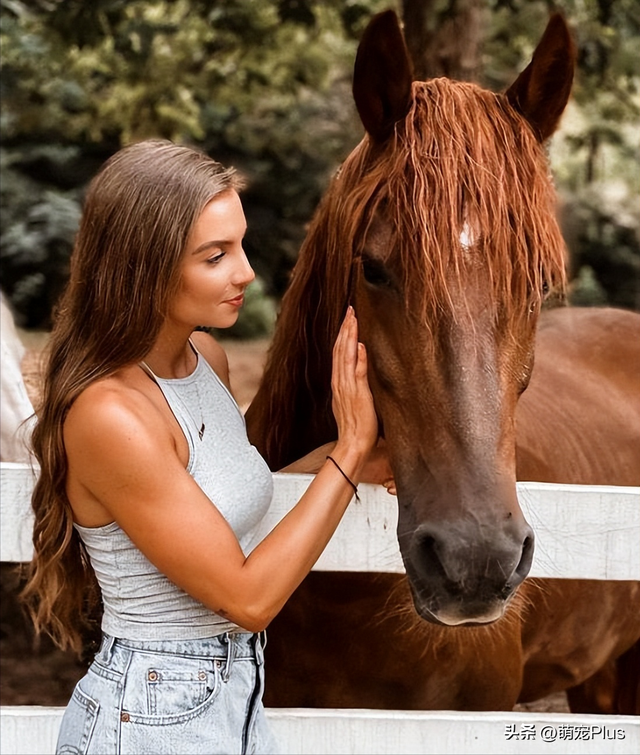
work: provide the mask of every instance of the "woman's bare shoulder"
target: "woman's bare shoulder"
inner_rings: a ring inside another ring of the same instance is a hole
[[[64,421],[64,437],[68,452],[78,446],[87,451],[87,445],[98,450],[114,442],[121,443],[127,439],[127,445],[135,438],[155,439],[160,443],[165,436],[169,440],[166,423],[151,394],[147,377],[136,367],[121,369],[115,374],[96,381],[85,388],[74,401]]]

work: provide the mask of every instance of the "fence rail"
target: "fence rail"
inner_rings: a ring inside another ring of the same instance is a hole
[[[640,487],[562,485],[532,482],[522,482],[517,484],[519,501],[525,515],[536,533],[536,548],[530,576],[537,577],[615,580],[640,580]],[[349,507],[336,533],[315,566],[315,570],[334,571],[404,572],[396,536],[397,516],[396,500],[379,485],[360,485],[361,503]],[[0,511],[3,525],[0,534],[0,560],[14,562],[29,561],[32,554],[30,497],[36,474],[27,464],[0,463]],[[312,477],[298,474],[274,474],[274,501],[253,542],[259,542],[288,511],[304,492]]]
[[[497,713],[419,712],[355,710],[269,709],[267,713],[284,754],[309,755],[332,753],[496,753],[640,753],[640,717],[504,712]],[[574,486],[518,482],[518,496],[522,509],[536,533],[536,552],[530,576],[611,580],[640,580],[640,487]],[[361,504],[352,503],[336,533],[315,568],[319,570],[401,572],[403,568],[396,539],[397,509],[395,501],[380,486],[361,485]],[[32,555],[30,497],[36,474],[25,464],[0,463],[0,560],[14,562],[28,561]],[[0,739],[3,755],[53,753],[62,709],[34,706],[3,706],[0,710]],[[274,503],[256,538],[256,542],[280,520],[309,484],[311,476],[275,474]]]
[[[487,713],[379,711],[354,709],[267,709],[267,715],[283,755],[316,755],[362,753],[369,755],[476,755],[527,755],[531,753],[549,755],[570,753],[607,755],[637,755],[640,740],[638,723],[632,716],[575,716],[570,714]],[[2,755],[46,755],[54,752],[58,729],[63,709],[30,707],[4,708],[0,709]]]

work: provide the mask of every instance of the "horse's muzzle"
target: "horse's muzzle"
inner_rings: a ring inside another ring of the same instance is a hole
[[[477,522],[443,525],[423,524],[417,527],[403,556],[416,610],[421,617],[428,621],[449,625],[489,623],[501,618],[509,601],[530,570],[534,549],[534,533],[523,518],[516,524],[512,520],[504,527],[477,528]],[[490,533],[483,536],[483,528]]]

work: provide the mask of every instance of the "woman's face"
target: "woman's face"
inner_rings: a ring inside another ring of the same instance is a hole
[[[171,319],[192,329],[197,326],[221,328],[229,327],[235,323],[243,302],[245,289],[255,276],[243,250],[243,240],[247,225],[239,196],[235,190],[228,190],[216,197],[207,204],[197,221],[188,240],[181,266],[181,280],[178,292],[172,303],[170,314]]]

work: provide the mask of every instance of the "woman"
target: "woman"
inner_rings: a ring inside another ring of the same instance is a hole
[[[261,704],[264,630],[321,554],[346,509],[377,437],[377,422],[368,385],[365,347],[358,343],[355,315],[349,309],[334,346],[333,408],[339,431],[338,441],[301,500],[264,540],[248,553],[252,533],[271,503],[272,477],[266,465],[246,436],[243,418],[230,393],[227,359],[222,348],[197,326],[224,328],[236,322],[245,290],[254,277],[242,247],[246,226],[235,175],[198,151],[167,142],[147,141],[127,147],[110,159],[90,186],[72,260],[70,283],[56,314],[43,396],[32,444],[42,471],[33,495],[35,555],[25,593],[38,629],[48,631],[60,645],[80,649],[87,610],[103,601],[102,644],[90,669],[77,686],[63,718],[58,744],[58,753],[196,753],[269,752],[275,750]]]

